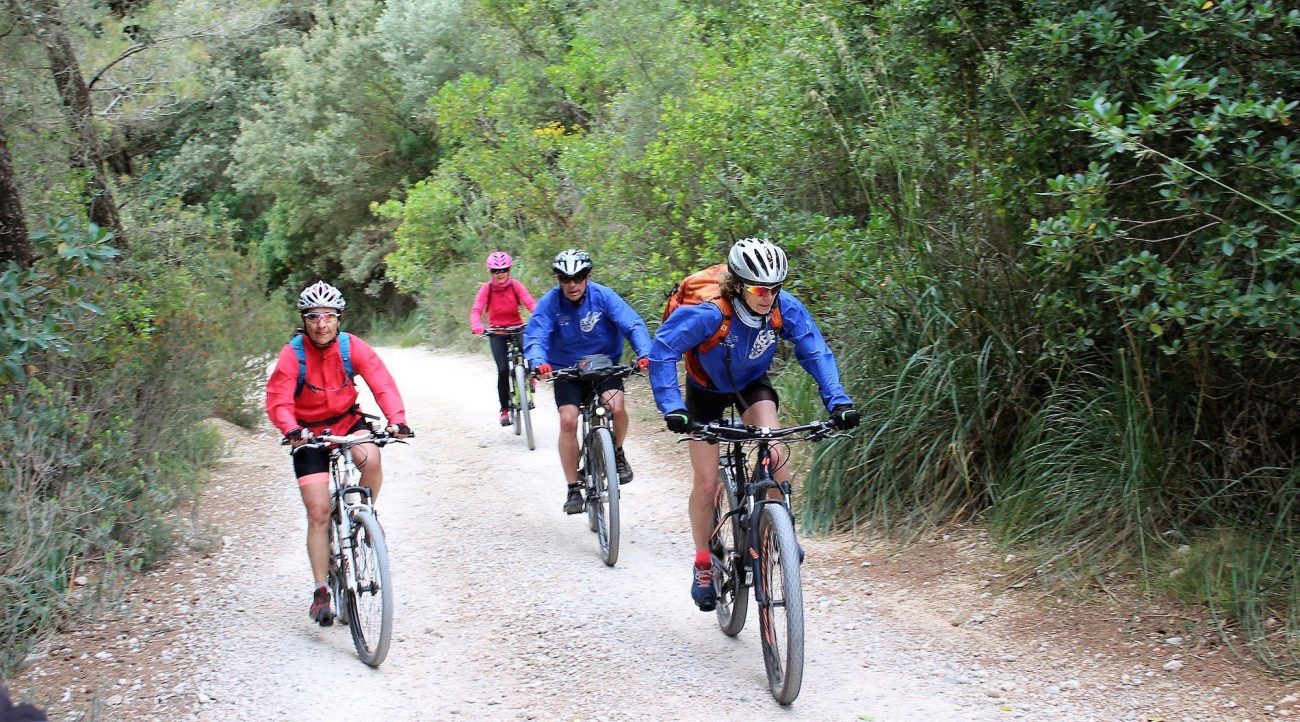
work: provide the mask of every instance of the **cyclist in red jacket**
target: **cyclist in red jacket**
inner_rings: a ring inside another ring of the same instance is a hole
[[[342,336],[338,326],[346,303],[341,291],[321,280],[301,292],[297,304],[304,325],[300,336],[283,347],[266,386],[266,411],[271,421],[296,448],[328,428],[334,433],[350,434],[371,428],[357,405],[358,393],[351,374],[361,375],[389,423],[388,431],[400,439],[410,435],[403,404],[394,380],[373,348],[351,333]],[[314,579],[313,598],[309,613],[321,626],[331,625],[330,596],[326,581],[328,566],[328,525],[331,508],[327,449],[303,449],[293,455],[293,466],[308,518],[307,549]],[[353,447],[354,460],[361,471],[361,482],[376,500],[382,481],[380,450],[371,443]]]
[[[479,336],[485,332],[482,317],[486,311],[489,327],[502,327],[521,326],[523,322],[519,309],[523,305],[531,314],[536,304],[529,292],[521,282],[511,276],[512,257],[507,253],[498,250],[487,257],[486,265],[491,275],[490,280],[481,286],[475,298],[470,313],[470,322],[473,333]],[[509,409],[510,385],[509,353],[506,334],[493,332],[489,337],[492,352],[498,371],[497,390],[500,407],[499,422],[502,426],[510,425]]]

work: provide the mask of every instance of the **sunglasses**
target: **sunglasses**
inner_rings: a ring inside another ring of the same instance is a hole
[[[558,273],[556,277],[559,283],[581,283],[587,279],[588,274],[582,274],[571,276]]]
[[[335,322],[340,318],[340,314],[335,312],[309,312],[302,315],[306,321],[315,323],[328,322]]]
[[[510,273],[509,272],[510,269],[491,269],[491,274],[493,275]]]
[[[780,284],[772,286],[748,285],[744,286],[744,290],[760,298],[765,298],[769,296],[774,296],[782,289]]]

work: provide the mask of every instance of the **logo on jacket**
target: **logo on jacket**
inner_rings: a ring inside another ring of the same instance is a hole
[[[764,329],[757,334],[754,343],[748,356],[748,360],[754,360],[762,356],[777,340],[776,332],[771,329]]]
[[[601,319],[603,314],[599,311],[591,311],[581,319],[580,326],[583,333],[590,333]]]

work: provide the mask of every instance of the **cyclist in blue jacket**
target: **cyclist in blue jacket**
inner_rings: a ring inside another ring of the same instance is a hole
[[[643,372],[647,369],[650,338],[646,324],[627,302],[611,289],[588,279],[594,266],[590,255],[578,249],[569,249],[557,254],[552,265],[558,284],[539,299],[524,332],[524,351],[531,368],[544,380],[549,379],[553,369],[573,366],[583,355],[604,354],[617,362],[622,352],[624,337],[630,342],[638,358],[637,364]],[[568,488],[564,511],[570,514],[582,513],[584,507],[578,484],[578,458],[580,449],[577,436],[580,415],[581,387],[578,383],[558,381],[554,383],[554,395],[560,418],[559,453]],[[624,403],[622,379],[612,378],[603,382],[601,390],[613,411],[616,465],[621,485],[632,481],[633,475],[622,448],[629,423]]]
[[[780,248],[764,239],[748,238],[736,242],[729,252],[719,301],[678,306],[657,330],[650,352],[650,380],[656,402],[670,431],[685,433],[692,422],[706,423],[721,421],[727,408],[737,406],[746,425],[778,428],[778,396],[767,374],[780,337],[793,343],[796,361],[816,380],[823,402],[837,426],[844,429],[856,427],[860,418],[841,382],[834,357],[805,306],[791,294],[780,289],[788,274],[787,256]],[[691,596],[701,610],[712,611],[716,605],[708,544],[719,494],[718,475],[719,445],[694,440],[688,444],[694,479],[689,509],[695,552]],[[779,455],[780,448],[773,448],[776,480],[789,482],[791,475]],[[688,356],[686,391],[684,399],[678,384],[677,362]],[[723,325],[725,307],[732,317],[725,337],[715,345],[706,344]]]

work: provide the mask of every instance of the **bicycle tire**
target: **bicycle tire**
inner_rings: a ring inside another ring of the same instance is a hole
[[[585,489],[590,489],[594,483],[585,470],[595,468],[595,464],[592,460],[594,449],[587,448],[585,445],[580,454],[583,456],[585,463],[581,464],[579,470],[580,481]],[[599,529],[599,523],[597,513],[599,506],[596,504],[587,503],[586,508],[589,530],[594,533],[597,533]]]
[[[515,433],[518,435],[522,426],[529,450],[534,450],[536,448],[529,406],[529,390],[527,375],[523,366],[515,366],[514,373],[514,381],[517,391],[515,397],[518,404],[516,415]]]
[[[608,566],[616,565],[619,552],[620,523],[619,502],[620,493],[617,475],[612,431],[606,427],[597,427],[592,434],[594,464],[588,467],[588,504],[595,504],[596,530],[599,541],[602,561]]]
[[[511,424],[513,433],[518,436],[522,433],[521,404],[522,392],[518,377],[519,368],[513,365],[510,375],[510,396],[509,417]]]
[[[726,636],[734,637],[742,630],[746,622],[750,588],[744,583],[745,563],[737,549],[737,543],[744,544],[739,515],[735,514],[724,524],[720,524],[724,511],[730,512],[738,508],[739,502],[734,474],[730,466],[724,462],[719,467],[720,502],[714,513],[714,527],[717,531],[710,540],[710,546],[717,603],[715,612],[720,629]]]
[[[799,694],[802,680],[804,649],[804,615],[798,545],[791,515],[785,507],[775,504],[763,504],[759,519],[757,567],[754,580],[764,661],[771,693],[780,705],[790,705]]]
[[[390,577],[388,553],[384,533],[370,508],[360,508],[355,515],[352,548],[350,552],[358,588],[348,590],[345,594],[349,605],[350,629],[355,648],[361,660],[370,667],[378,667],[386,657],[392,638],[393,597]]]

